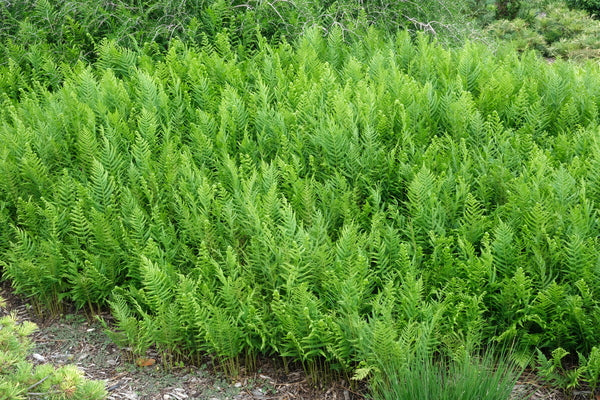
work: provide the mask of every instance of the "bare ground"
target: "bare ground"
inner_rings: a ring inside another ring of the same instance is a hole
[[[239,377],[230,379],[213,367],[209,360],[202,366],[182,366],[171,368],[163,367],[159,355],[149,352],[146,359],[155,364],[139,367],[126,350],[119,348],[111,342],[97,321],[87,319],[82,313],[73,312],[60,318],[44,318],[33,313],[32,308],[27,302],[15,295],[4,285],[0,293],[7,301],[7,308],[0,313],[16,312],[20,321],[28,320],[36,323],[39,328],[30,339],[36,344],[30,358],[33,363],[49,363],[55,365],[75,364],[82,370],[87,378],[105,381],[110,400],[180,400],[195,399],[218,400],[316,399],[333,400],[354,400],[367,398],[366,385],[351,386],[343,380],[330,382],[323,388],[312,384],[301,368],[286,372],[272,360],[262,360],[256,371],[248,372],[242,367]],[[514,392],[516,398],[524,394],[533,400],[546,400],[591,399],[591,392],[575,392],[569,396],[539,383],[534,375],[525,374],[516,386]]]

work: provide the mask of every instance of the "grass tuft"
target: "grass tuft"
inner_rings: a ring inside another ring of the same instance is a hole
[[[500,400],[510,399],[514,387],[521,372],[519,366],[512,362],[504,355],[496,357],[489,351],[480,356],[467,356],[461,360],[450,360],[446,358],[436,359],[431,355],[416,355],[406,364],[399,362],[392,362],[382,367],[372,381],[373,400],[412,400],[416,399],[425,400],[469,400],[473,399]]]

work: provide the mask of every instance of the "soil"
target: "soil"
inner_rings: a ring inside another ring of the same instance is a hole
[[[355,389],[343,380],[330,382],[324,387],[313,384],[300,367],[285,374],[282,367],[276,365],[274,360],[262,360],[254,372],[247,372],[242,366],[239,377],[230,379],[213,367],[209,359],[203,366],[180,366],[167,368],[161,364],[160,356],[150,352],[143,361],[133,359],[128,352],[112,343],[97,320],[87,318],[83,313],[72,310],[60,318],[45,318],[34,313],[31,306],[5,286],[0,289],[0,295],[7,300],[7,310],[0,310],[0,314],[15,311],[20,321],[30,320],[38,325],[38,330],[30,337],[35,346],[30,357],[33,364],[48,363],[58,366],[72,363],[82,370],[87,378],[106,381],[109,400],[189,400],[193,399],[214,400],[320,399],[333,400],[348,400],[367,399],[367,388],[364,384]],[[569,396],[540,384],[534,375],[525,374],[514,389],[515,400],[524,394],[533,400],[561,400],[590,398],[591,392],[576,392]],[[153,364],[146,367],[139,364]]]

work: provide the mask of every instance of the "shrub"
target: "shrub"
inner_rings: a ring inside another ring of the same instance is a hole
[[[576,10],[570,10],[563,6],[557,6],[553,5],[543,12],[539,12],[533,21],[533,25],[536,31],[541,33],[549,44],[551,44],[559,40],[569,40],[579,35],[594,26],[598,29],[599,24],[592,20],[583,12]]]
[[[507,20],[498,20],[489,25],[486,29],[492,36],[500,40],[510,42],[515,49],[519,51],[523,51],[533,49],[543,53],[547,53],[547,43],[544,36],[532,29],[528,23],[524,20],[518,18],[511,21]]]
[[[563,39],[553,43],[550,47],[550,53],[559,57],[576,59],[580,60],[585,59],[596,59],[600,58],[600,36],[596,33],[584,33],[569,40]]]
[[[518,50],[534,49],[549,57],[577,58],[578,59],[598,57],[600,46],[600,22],[593,19],[584,12],[579,10],[570,10],[562,3],[544,5],[537,9],[530,9],[529,14],[511,21],[505,20],[499,20],[489,25],[486,29],[492,36],[498,39],[509,42]]]
[[[596,17],[600,17],[600,0],[565,0],[570,7],[585,10],[591,14],[595,15]]]
[[[521,0],[496,0],[496,19],[506,19],[510,20],[515,18],[518,14],[520,10],[521,6]]]
[[[548,54],[554,56],[579,59],[590,58],[597,58],[600,54],[600,22],[589,17],[585,12],[577,10],[570,10],[562,6],[552,6],[547,9],[547,13],[538,15],[534,21],[535,29],[543,35],[549,44]]]

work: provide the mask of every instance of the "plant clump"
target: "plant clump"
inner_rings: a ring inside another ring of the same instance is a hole
[[[597,59],[600,55],[600,21],[593,19],[585,11],[570,9],[560,3],[554,3],[543,7],[530,9],[524,16],[511,20],[497,20],[488,25],[486,30],[492,37],[509,42],[519,51],[533,49],[548,57],[555,57],[584,60],[589,59]]]

